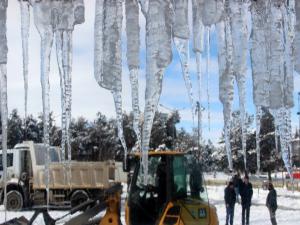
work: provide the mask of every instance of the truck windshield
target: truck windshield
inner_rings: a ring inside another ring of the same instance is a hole
[[[7,156],[7,167],[12,167],[13,165],[13,153],[8,153]],[[2,154],[0,154],[0,170],[2,171],[3,170],[2,159]]]
[[[45,165],[45,159],[46,149],[43,144],[38,144],[34,145],[36,161],[37,165]],[[50,147],[49,152],[50,163],[51,162],[60,162],[59,157],[57,149],[54,147]]]

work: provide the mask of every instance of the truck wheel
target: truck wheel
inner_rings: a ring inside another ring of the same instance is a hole
[[[10,211],[18,211],[22,209],[23,207],[23,198],[22,194],[18,191],[16,190],[12,190],[7,193],[7,210]]]
[[[76,191],[72,194],[70,199],[71,201],[71,207],[73,208],[88,200],[89,198],[89,197],[86,191],[82,190],[78,190]]]

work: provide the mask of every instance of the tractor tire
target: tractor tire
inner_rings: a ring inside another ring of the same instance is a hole
[[[23,198],[22,194],[18,191],[16,190],[12,190],[7,193],[7,210],[10,211],[20,211],[23,207],[24,201],[23,203]]]
[[[70,199],[71,203],[71,207],[73,208],[88,200],[89,198],[89,196],[87,192],[83,190],[77,190],[73,192]]]

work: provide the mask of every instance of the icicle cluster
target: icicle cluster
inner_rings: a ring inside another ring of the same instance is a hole
[[[50,143],[49,136],[50,99],[49,95],[50,87],[49,83],[50,65],[50,58],[55,33],[56,43],[57,60],[60,72],[62,105],[62,151],[61,155],[63,160],[65,159],[65,147],[67,147],[68,155],[68,160],[70,163],[71,157],[71,150],[69,128],[71,120],[71,110],[72,92],[71,79],[72,57],[72,32],[76,24],[84,23],[84,5],[83,0],[63,1],[32,0],[31,3],[34,13],[34,21],[37,29],[41,37],[41,77],[43,106],[44,143],[47,150],[46,152],[45,169],[47,192],[49,192],[49,183],[50,179],[49,174],[49,147]],[[69,173],[69,183],[71,179],[71,173]],[[49,193],[46,201],[49,203]]]
[[[140,48],[140,38],[139,15],[139,5],[137,0],[126,0],[125,4],[126,8],[126,23],[127,45],[127,61],[130,73],[131,91],[132,98],[133,120],[133,127],[137,137],[137,142],[136,144],[138,148],[140,148],[141,140],[141,135],[139,125],[140,118],[139,95],[139,76],[140,62],[139,58]]]
[[[132,90],[132,106],[134,114],[134,129],[138,138],[137,146],[141,145],[144,179],[147,184],[147,167],[149,145],[153,121],[162,90],[162,81],[165,70],[172,60],[172,39],[180,57],[182,71],[194,115],[195,103],[189,71],[189,43],[190,37],[188,0],[125,0],[127,46],[127,61],[130,73],[130,78]],[[259,133],[263,107],[271,110],[275,118],[276,132],[280,138],[282,157],[289,172],[291,172],[290,138],[291,140],[290,109],[293,105],[293,76],[294,64],[297,71],[300,72],[300,2],[293,0],[252,0],[250,8],[252,19],[251,51],[253,86],[253,97],[257,112],[256,122],[257,126],[257,141],[258,169],[260,164]],[[209,30],[212,25],[216,25],[218,48],[219,76],[220,76],[219,97],[223,105],[225,144],[228,157],[229,169],[233,169],[232,162],[230,140],[230,128],[233,98],[234,94],[234,80],[238,86],[240,110],[240,119],[242,127],[242,148],[244,155],[244,162],[246,167],[245,86],[247,67],[247,55],[249,39],[248,25],[249,1],[241,0],[192,0],[193,26],[193,50],[196,55],[199,98],[200,107],[202,99],[202,75],[201,66],[204,47],[204,28],[207,27],[207,75],[210,75],[210,41]],[[71,154],[69,128],[71,119],[72,85],[71,81],[72,63],[72,34],[75,25],[84,22],[84,5],[83,0],[30,0],[34,13],[34,20],[41,37],[41,77],[43,101],[44,139],[45,144],[49,150],[49,115],[50,111],[49,84],[50,58],[54,37],[56,42],[56,52],[60,75],[62,103],[62,157],[64,161],[66,148],[68,152],[68,159],[71,160]],[[125,152],[125,159],[127,154],[127,149],[123,133],[122,116],[122,40],[123,0],[96,0],[95,15],[95,58],[94,67],[95,77],[100,86],[111,91],[114,99],[117,117],[118,134]],[[139,3],[146,22],[146,88],[143,130],[141,136],[139,126],[140,115],[139,100],[139,76],[140,62],[139,58],[140,50]],[[30,18],[29,7],[27,1],[21,1],[23,57],[23,70],[25,85],[25,112],[27,113],[28,44]],[[6,74],[2,57],[6,59],[5,51],[0,52],[1,74]],[[200,142],[202,134],[201,123],[202,115],[200,109],[199,116]],[[207,93],[209,103],[209,78]],[[48,162],[46,164],[46,174],[48,174]],[[2,31],[0,38],[4,35]]]
[[[3,175],[2,180],[5,185],[4,190],[3,197],[4,195],[3,203],[5,207],[5,222],[6,220],[6,208],[7,200],[6,196],[7,190],[6,186],[7,180],[7,134],[8,120],[7,97],[7,56],[8,50],[7,43],[6,30],[7,8],[8,4],[7,0],[0,0],[0,105],[1,118],[2,128],[2,157]]]
[[[258,0],[252,2],[251,10],[252,16],[252,46],[251,53],[253,77],[254,101],[256,107],[264,107],[271,110],[275,118],[276,130],[279,134],[281,147],[282,158],[289,173],[291,173],[290,155],[291,149],[290,150],[291,131],[287,130],[291,128],[290,113],[290,108],[293,107],[293,79],[294,63],[293,56],[294,52],[293,47],[295,35],[295,1],[292,0],[288,1],[283,0],[269,1]],[[257,136],[257,142],[259,142],[258,134]],[[259,143],[257,143],[258,149],[259,152]],[[259,123],[257,120],[257,128]]]

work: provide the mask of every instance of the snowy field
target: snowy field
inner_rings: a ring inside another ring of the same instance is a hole
[[[277,189],[278,197],[278,202],[279,208],[277,212],[277,220],[279,225],[298,225],[300,220],[300,193],[298,192],[293,193],[284,189]],[[270,224],[268,211],[265,206],[265,202],[268,191],[254,189],[253,206],[251,207],[250,224],[257,225],[266,225]],[[225,224],[225,207],[223,199],[224,195],[224,187],[220,186],[209,186],[208,191],[210,202],[216,206],[219,219],[221,225]],[[9,219],[21,216],[26,216],[24,217],[29,218],[33,215],[33,211],[27,211],[23,212],[7,212],[7,218]],[[241,225],[241,207],[238,203],[235,209],[235,225]],[[58,211],[54,211],[50,214],[56,218],[64,215],[67,212]],[[4,216],[3,205],[0,208],[0,223],[4,223]],[[37,225],[42,225],[44,224],[41,217],[38,217],[35,223]],[[124,208],[122,211],[122,221],[124,225]],[[122,199],[124,200],[127,194],[123,194]],[[61,222],[56,224],[63,224],[63,220]],[[67,219],[71,217],[67,217]]]

